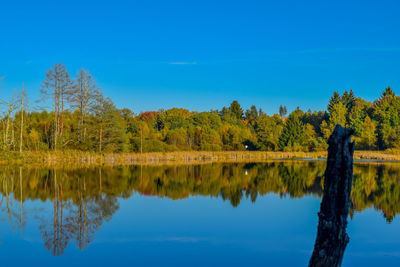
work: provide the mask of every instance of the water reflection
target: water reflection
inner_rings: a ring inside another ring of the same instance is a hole
[[[325,162],[314,162],[287,161],[250,164],[213,164],[178,166],[140,166],[75,169],[7,168],[0,169],[0,186],[1,198],[0,202],[1,220],[9,221],[11,231],[18,229],[23,233],[28,219],[27,213],[35,213],[35,210],[28,210],[24,205],[27,201],[40,200],[51,206],[51,214],[35,216],[39,222],[39,231],[45,246],[53,255],[62,255],[68,244],[73,242],[80,250],[87,248],[94,239],[97,232],[104,223],[110,220],[119,208],[118,198],[128,198],[135,193],[147,196],[166,197],[172,199],[182,199],[194,195],[217,197],[230,202],[232,206],[237,207],[245,196],[253,202],[260,196],[271,193],[278,194],[282,197],[300,198],[306,195],[313,195],[318,197],[322,195],[323,174],[325,170]],[[380,211],[389,223],[400,211],[400,164],[355,163],[354,176],[351,196],[352,204],[349,212],[351,216],[371,206]]]

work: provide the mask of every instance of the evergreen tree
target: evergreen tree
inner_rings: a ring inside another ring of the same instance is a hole
[[[383,93],[382,92],[381,98],[388,97],[394,97],[395,95],[395,94],[389,85],[387,88],[386,87]]]
[[[220,116],[223,121],[230,121],[231,116],[231,112],[230,112],[229,108],[225,107],[223,107],[219,113]]]
[[[241,120],[243,117],[243,110],[240,105],[238,101],[236,100],[234,100],[230,105],[229,110],[231,115],[235,118],[239,120]]]
[[[343,103],[347,109],[347,112],[350,112],[354,105],[355,105],[356,99],[352,90],[349,91],[349,92],[346,90],[341,97],[341,103]]]
[[[330,98],[329,103],[327,107],[328,112],[331,113],[333,109],[333,107],[334,105],[339,103],[340,101],[341,103],[341,98],[339,93],[336,91],[332,94],[334,95]]]
[[[286,106],[284,106],[280,105],[279,109],[279,113],[280,117],[282,117],[286,116],[287,112],[287,110]]]
[[[251,125],[255,125],[254,124],[257,119],[259,115],[257,109],[255,105],[252,105],[250,109],[251,110],[246,110],[245,114],[246,118],[249,122]]]
[[[389,139],[395,135],[396,130],[400,125],[400,98],[394,95],[389,86],[382,94],[382,98],[374,102],[373,116],[373,120],[377,122],[378,140],[378,145],[379,149],[383,149],[390,148],[392,143]]]
[[[299,109],[290,114],[290,115],[285,125],[279,138],[279,140],[278,145],[280,150],[299,150],[303,141],[304,135],[304,125],[301,120],[298,114]]]

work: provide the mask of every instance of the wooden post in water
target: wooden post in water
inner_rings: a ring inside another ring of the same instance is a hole
[[[341,266],[341,264],[346,246],[349,241],[349,238],[346,232],[348,212],[353,174],[353,161],[354,145],[349,138],[354,134],[354,130],[349,128],[344,128],[340,125],[336,125],[334,130],[328,141],[329,146],[328,151],[327,167],[325,173],[324,187],[323,196],[320,208],[319,217],[318,230],[313,253],[308,266],[314,267],[321,266],[327,267],[334,266]]]

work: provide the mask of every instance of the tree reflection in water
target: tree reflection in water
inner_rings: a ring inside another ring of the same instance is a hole
[[[105,222],[109,221],[119,208],[118,198],[128,198],[136,192],[142,195],[166,197],[173,199],[182,199],[191,196],[203,196],[218,197],[230,202],[232,206],[237,207],[245,196],[253,202],[260,196],[270,193],[278,194],[282,197],[301,198],[307,195],[321,197],[325,162],[286,161],[282,162],[272,162],[248,164],[244,163],[160,166],[96,167],[81,169],[67,169],[19,168],[3,167],[0,171],[0,200],[1,220],[8,220],[12,230],[18,229],[22,231],[27,222],[28,212],[24,206],[24,201],[40,200],[50,204],[52,209],[51,220],[44,215],[40,218],[40,231],[46,248],[54,255],[62,255],[69,243],[75,241],[76,246],[82,250],[89,246],[95,237],[96,233]],[[391,222],[400,211],[400,164],[355,163],[351,197],[350,218],[356,213],[370,207],[380,210],[387,221]]]

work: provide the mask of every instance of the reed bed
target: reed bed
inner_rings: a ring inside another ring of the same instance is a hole
[[[61,165],[66,167],[71,166],[123,165],[181,164],[192,164],[218,162],[258,162],[274,160],[310,160],[325,159],[327,156],[327,152],[276,152],[254,151],[222,151],[218,152],[198,151],[165,152],[165,153],[156,152],[150,153],[107,153],[103,154],[90,152],[85,152],[70,150],[63,151],[39,152],[25,152],[21,153],[15,152],[0,153],[0,165],[21,165],[23,164],[44,166]],[[354,160],[389,161],[400,161],[400,154],[391,153],[391,151],[355,151],[354,156]]]

